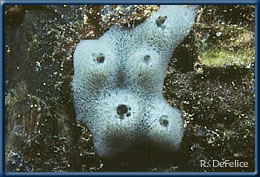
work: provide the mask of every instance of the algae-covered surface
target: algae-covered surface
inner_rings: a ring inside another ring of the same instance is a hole
[[[71,81],[73,77],[73,54],[78,41],[85,39],[98,39],[113,25],[119,25],[124,28],[132,28],[141,23],[152,14],[158,10],[159,6],[149,5],[128,6],[124,5],[103,6],[95,5],[6,5],[5,10],[5,153],[5,161],[6,171],[19,172],[68,172],[73,171],[82,172],[129,171],[164,172],[255,172],[255,7],[250,5],[213,5],[199,6],[196,20],[190,33],[174,52],[166,74],[164,85],[164,96],[171,105],[182,111],[185,131],[183,141],[179,151],[175,153],[165,154],[158,149],[141,146],[136,148],[136,154],[127,154],[123,158],[110,161],[104,161],[97,156],[93,147],[92,136],[85,125],[76,122],[71,85]],[[228,165],[220,167],[220,162],[233,162],[240,165],[234,166]],[[201,164],[208,161],[207,165]]]

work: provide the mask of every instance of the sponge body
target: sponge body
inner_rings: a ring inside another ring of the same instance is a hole
[[[79,43],[74,54],[74,78],[72,82],[77,120],[84,122],[88,127],[93,135],[94,144],[96,151],[100,157],[107,158],[112,157],[124,151],[132,145],[143,139],[159,145],[164,149],[176,150],[179,148],[183,135],[183,122],[180,111],[175,108],[171,107],[163,97],[162,92],[163,84],[169,60],[175,48],[184,38],[188,33],[194,21],[196,13],[193,7],[175,6],[161,6],[158,12],[154,14],[144,22],[133,29],[125,29],[115,26],[108,31],[98,40],[84,40]]]

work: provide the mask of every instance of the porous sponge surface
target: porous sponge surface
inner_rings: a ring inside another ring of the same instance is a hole
[[[173,150],[178,150],[183,137],[183,122],[180,111],[170,106],[164,98],[162,94],[163,84],[169,60],[175,48],[184,38],[188,34],[191,27],[194,22],[196,12],[193,7],[189,7],[170,5],[168,6],[162,6],[159,10],[143,23],[133,29],[125,29],[115,26],[108,31],[98,40],[84,40],[79,43],[74,54],[74,78],[72,82],[74,97],[74,102],[77,120],[86,123],[92,134],[95,149],[99,156],[103,158],[110,158],[125,151],[125,150],[141,140],[150,142],[159,145],[164,149]]]

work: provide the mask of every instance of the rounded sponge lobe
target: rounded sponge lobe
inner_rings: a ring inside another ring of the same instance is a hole
[[[90,130],[93,135],[94,146],[95,146],[98,154],[102,157],[109,157],[124,151],[126,148],[134,142],[137,131],[138,125],[138,121],[140,118],[140,108],[138,99],[130,92],[126,90],[111,90],[113,91],[108,91],[96,101],[92,103],[93,109],[91,114],[86,115],[88,118],[87,124]]]
[[[138,34],[138,39],[147,42],[151,46],[161,52],[166,52],[165,54],[169,57],[171,56],[172,52],[176,47],[184,38],[190,32],[190,28],[194,22],[194,20],[196,13],[195,9],[192,7],[187,7],[172,5],[166,6],[161,6],[159,10],[146,21],[134,29],[134,33]]]
[[[174,151],[178,150],[182,140],[183,136],[183,123],[182,116],[179,110],[170,106],[164,99],[155,99],[152,106],[154,108],[152,109],[147,110],[148,112],[149,118],[146,119],[147,126],[150,128],[146,130],[146,134],[147,140],[148,138],[150,142],[153,142],[165,150],[170,150]]]
[[[74,61],[74,76],[73,85],[77,85],[88,89],[89,90],[93,90],[106,88],[110,88],[114,87],[116,80],[116,76],[118,68],[117,60],[117,56],[116,56],[112,46],[105,38],[98,40],[85,40],[80,42],[77,47],[74,54],[74,58],[76,58]]]
[[[129,58],[126,63],[127,82],[128,88],[132,89],[133,91],[139,89],[137,90],[142,90],[142,92],[146,92],[145,94],[157,92],[162,92],[162,89],[165,73],[166,68],[168,63],[167,62],[163,62],[163,60],[157,52],[151,48],[148,48],[144,46],[133,51],[132,52]]]

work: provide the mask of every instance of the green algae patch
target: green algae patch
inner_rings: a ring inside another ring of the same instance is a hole
[[[227,66],[231,66],[251,68],[251,65],[253,65],[255,58],[255,26],[254,22],[255,16],[255,6],[203,6],[198,12],[198,17],[193,29],[195,38],[193,45],[198,47],[197,51],[198,59],[195,63],[206,67],[213,68],[222,68]]]
[[[199,57],[201,64],[205,65],[209,67],[222,67],[234,65],[239,66],[250,66],[253,61],[254,63],[255,53],[254,48],[242,49],[237,52],[233,52],[225,50],[220,50],[217,46],[213,46],[211,47],[210,47],[202,53],[200,57]]]
[[[248,30],[244,27],[240,27],[237,25],[226,25],[224,29],[222,24],[216,24],[220,26],[216,28],[212,38],[213,39],[203,42],[202,40],[202,48],[200,52],[199,58],[199,62],[203,65],[210,67],[221,67],[232,66],[232,65],[240,67],[250,67],[253,62],[254,64],[255,56],[255,44],[254,33]]]

